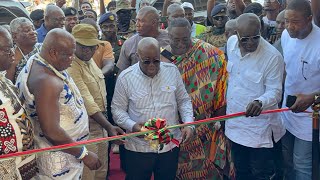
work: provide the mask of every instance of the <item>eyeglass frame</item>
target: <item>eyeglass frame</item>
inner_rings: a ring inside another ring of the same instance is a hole
[[[10,46],[12,47],[6,47],[5,51],[2,46],[1,48],[0,46],[0,51],[4,52],[4,54],[8,56],[14,53],[15,51],[15,45]]]
[[[248,42],[250,39],[254,41],[259,40],[261,38],[261,34],[259,33],[258,35],[252,36],[247,36],[241,37],[239,33],[238,32],[237,30],[236,32],[240,42],[243,43],[248,43]],[[246,38],[249,39],[245,41],[242,39]]]

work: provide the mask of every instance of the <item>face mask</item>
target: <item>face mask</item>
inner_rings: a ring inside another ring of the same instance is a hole
[[[117,12],[117,17],[118,31],[121,32],[127,32],[130,26],[130,22],[132,14],[132,10],[124,9],[122,9]]]

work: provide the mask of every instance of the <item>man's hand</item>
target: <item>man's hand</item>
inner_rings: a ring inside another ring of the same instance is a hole
[[[133,126],[132,131],[135,132],[141,132],[141,130],[145,123],[140,123],[142,122],[138,123],[137,123]],[[141,135],[136,137],[143,138],[146,136],[142,135]]]
[[[86,155],[83,159],[84,164],[91,170],[96,170],[100,168],[101,167],[101,163],[98,157],[95,153],[89,151],[87,157]]]
[[[110,137],[120,135],[126,134],[125,133],[120,127],[116,126],[112,126],[108,131],[108,133]],[[114,144],[121,145],[125,143],[125,140],[117,140],[113,141]]]
[[[182,130],[182,143],[184,143],[190,141],[193,136],[194,132],[194,130],[190,127],[184,127]]]
[[[314,94],[307,94],[309,95],[303,94],[300,94],[296,95],[297,98],[295,102],[290,108],[291,111],[292,109],[292,112],[299,113],[297,112],[302,112],[306,110],[308,108],[313,104],[315,99],[314,98]]]
[[[255,100],[253,102],[249,103],[246,109],[246,117],[248,117],[251,116],[249,117],[259,116],[262,111],[262,105],[259,101]]]

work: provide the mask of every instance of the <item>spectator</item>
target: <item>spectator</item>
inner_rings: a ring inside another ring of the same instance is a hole
[[[271,41],[274,42],[273,45],[283,56],[283,50],[281,44],[281,36],[283,32],[285,29],[285,17],[284,19],[285,10],[284,10],[282,11],[278,14],[278,15],[276,19],[276,34],[274,38],[275,39]]]
[[[171,21],[176,18],[185,18],[185,11],[183,7],[180,5],[175,3],[170,5],[169,5],[167,9],[167,14],[168,16],[167,23],[170,24],[170,20]]]
[[[228,21],[227,21],[225,25],[225,34],[227,41],[232,35],[236,35],[236,19],[232,19]]]
[[[35,29],[39,29],[43,23],[44,21],[44,10],[40,9],[37,9],[33,11],[30,14],[30,18],[31,18],[34,25]]]
[[[213,25],[208,32],[201,34],[195,38],[201,39],[210,44],[214,46],[219,48],[224,47],[227,41],[225,34],[225,25],[228,20],[228,16],[226,14],[226,6],[223,4],[218,4],[212,9],[211,16],[212,17]]]
[[[116,1],[110,1],[107,6],[107,10],[110,12],[115,10],[116,8]]]
[[[102,36],[101,40],[110,42],[113,50],[114,60],[115,64],[113,65],[114,67],[112,73],[106,75],[105,77],[105,81],[107,85],[107,108],[108,120],[113,124],[115,123],[114,122],[111,111],[111,104],[114,92],[115,85],[118,72],[118,70],[116,66],[115,65],[118,61],[120,54],[122,45],[126,39],[124,36],[122,36],[118,35],[117,30],[116,16],[113,13],[109,12],[102,15],[99,20],[99,25],[102,32]],[[114,145],[113,152],[114,153],[120,152],[120,165],[122,170],[125,171],[125,152],[124,145],[120,145],[118,150],[116,145]]]
[[[139,62],[128,68],[119,75],[112,104],[112,112],[117,124],[129,132],[140,132],[145,122],[149,119],[156,117],[167,119],[167,125],[172,125],[179,124],[179,120],[185,123],[193,121],[192,104],[184,86],[178,69],[172,64],[160,62],[160,46],[157,40],[147,36],[138,43],[137,51]],[[140,137],[129,137],[125,145],[126,151],[126,180],[145,179],[151,179],[152,173],[155,179],[171,180],[175,179],[178,163],[179,149],[175,144],[171,142],[163,147],[163,149],[158,148],[154,149],[151,148],[148,141]],[[180,141],[187,142],[191,139],[193,132],[193,127],[186,127],[181,130],[177,129],[171,131],[174,137]]]
[[[90,9],[89,9],[85,11],[84,14],[84,18],[90,18],[94,20],[96,23],[97,21],[97,14],[94,10]]]
[[[14,53],[13,42],[10,33],[4,28],[0,26],[0,107],[1,121],[0,130],[1,136],[0,141],[1,145],[0,154],[2,155],[26,151],[34,149],[34,142],[33,127],[31,122],[25,112],[24,108],[21,104],[21,100],[18,98],[17,89],[10,80],[5,77],[6,70],[12,66],[14,59]],[[0,165],[1,171],[1,179],[21,179],[22,176],[25,179],[32,179],[36,175],[37,169],[36,159],[35,154],[24,156],[24,158],[18,157],[7,159],[2,159]]]
[[[48,5],[45,11],[44,20],[44,22],[39,29],[35,30],[37,31],[38,42],[41,43],[43,42],[46,36],[49,31],[55,28],[63,28],[65,23],[65,18],[64,13],[60,7],[53,5]]]
[[[80,8],[83,12],[84,14],[87,10],[92,9],[92,5],[88,2],[84,2],[80,4]]]
[[[28,19],[24,17],[20,17],[12,20],[10,24],[11,33],[15,44],[15,59],[11,67],[7,71],[6,77],[12,81],[14,83],[15,83],[18,76],[23,67],[25,66],[29,58],[33,55],[40,52],[41,46],[43,44],[37,43],[37,35],[34,27],[31,21]]]
[[[320,36],[320,28],[313,24],[312,13],[309,0],[292,0],[288,5],[285,11],[285,24],[286,30],[283,31],[281,38],[281,46],[282,46],[286,72],[283,108],[288,100],[288,95],[297,96],[297,104],[291,106],[292,112],[282,112],[282,118],[286,126],[287,132],[282,141],[284,161],[286,164],[286,174],[288,179],[304,180],[311,179],[312,163],[312,121],[310,115],[305,113],[298,114],[295,112],[300,112],[310,106],[310,104],[314,101],[314,97],[305,98],[300,94],[310,94],[319,91],[320,87],[320,76],[319,71],[320,57],[319,50],[320,46],[317,40]],[[302,104],[301,98],[306,99]],[[309,107],[307,111],[312,111]]]
[[[169,44],[169,40],[167,32],[162,30],[159,30],[159,18],[158,11],[153,7],[148,6],[143,8],[142,8],[137,15],[137,20],[136,24],[137,34],[136,34],[124,42],[123,46],[122,46],[120,55],[119,59],[117,63],[117,67],[119,68],[119,72],[120,72],[132,65],[138,62],[139,60],[136,54],[137,50],[137,45],[140,40],[144,37],[153,37],[159,41],[160,47],[163,47]]]
[[[278,14],[279,14],[281,6],[278,0],[264,0],[264,11],[266,12],[266,16],[265,16],[262,18],[263,22],[269,26],[270,27],[275,27],[276,25],[276,19]]]
[[[189,23],[190,23],[192,28],[191,35],[193,37],[195,37],[201,34],[202,33],[204,33],[206,29],[206,27],[202,25],[194,23],[193,21],[194,15],[194,8],[192,4],[188,2],[184,2],[181,6],[183,9],[184,7],[185,14],[185,18],[188,19]]]
[[[136,30],[135,21],[136,16],[135,9],[133,8],[128,0],[118,0],[117,3],[115,12],[117,16],[117,21],[118,33],[124,36],[130,37],[130,36],[134,34]]]
[[[72,32],[72,28],[79,23],[78,14],[75,8],[71,7],[66,7],[68,8],[63,9],[65,17],[65,29],[70,33]]]
[[[262,110],[277,109],[282,96],[282,85],[284,65],[282,56],[274,47],[261,37],[260,32],[261,25],[259,17],[252,13],[246,13],[237,17],[237,34],[229,38],[227,46],[228,62],[227,68],[229,76],[228,78],[227,103],[227,115],[245,110],[246,112],[246,117],[238,117],[231,121],[226,121],[225,128],[225,134],[232,142],[232,150],[236,172],[236,179],[242,180],[261,179],[269,179],[275,174],[274,169],[273,152],[274,142],[278,142],[285,133],[285,128],[282,122],[279,114],[264,115],[260,115]]]

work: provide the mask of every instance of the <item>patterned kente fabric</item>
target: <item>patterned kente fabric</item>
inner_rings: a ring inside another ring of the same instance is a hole
[[[20,91],[19,95],[24,101],[26,107],[26,111],[30,118],[34,126],[35,148],[43,148],[52,146],[52,144],[47,140],[42,131],[38,119],[36,108],[35,98],[33,94],[30,93],[27,85],[27,81],[32,65],[36,63],[53,71],[58,77],[63,78],[63,88],[59,98],[59,104],[60,114],[53,114],[53,116],[60,116],[60,127],[75,141],[80,141],[87,140],[89,135],[88,123],[88,117],[86,109],[85,109],[83,100],[78,89],[69,75],[66,71],[62,71],[58,72],[57,70],[53,69],[43,61],[39,54],[36,54],[28,60],[26,65],[22,70],[18,77],[16,84]],[[80,179],[82,175],[84,163],[73,156],[73,155],[60,151],[56,151],[52,152],[46,152],[37,155],[37,162],[39,169],[36,179],[50,179],[73,180]]]
[[[16,87],[12,84],[10,80],[6,78],[3,72],[0,72],[0,155],[30,150],[34,149],[34,143],[33,128],[31,122],[27,117],[18,97],[18,92]],[[0,160],[0,179],[7,180],[18,180],[16,179],[28,180],[35,176],[37,171],[37,167],[35,159],[35,155],[26,155],[28,156],[18,157],[14,158],[5,160]]]
[[[226,94],[226,81],[227,77],[226,64],[224,53],[220,50],[209,44],[197,39],[193,39],[192,44],[189,50],[186,54],[179,56],[173,56],[173,63],[176,64],[180,72],[189,96],[190,95],[193,105],[195,120],[199,120],[213,117],[215,110],[216,110],[226,105],[225,92]],[[201,125],[196,127],[196,136],[191,142],[180,145],[179,163],[178,167],[177,178],[182,180],[191,179],[222,179],[224,173],[232,179],[234,176],[234,171],[233,164],[231,161],[231,154],[227,147],[227,142],[226,138],[221,130],[215,131],[213,123],[206,125]],[[165,48],[171,52],[170,47]]]

